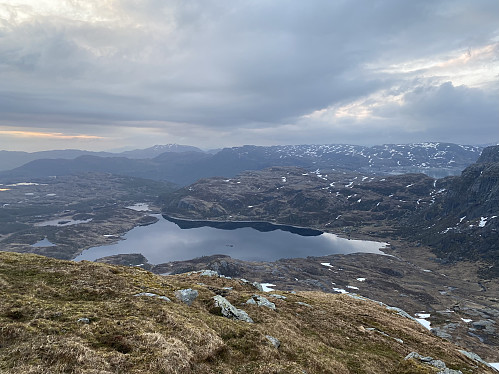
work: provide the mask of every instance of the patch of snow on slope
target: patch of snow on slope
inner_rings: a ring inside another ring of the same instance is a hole
[[[487,222],[488,218],[486,217],[481,217],[481,219],[479,223],[479,227],[484,227]]]
[[[128,209],[130,209],[136,211],[149,211],[149,205],[146,203],[136,203],[136,204],[129,206],[125,207]]]
[[[276,286],[275,284],[269,283],[261,283],[261,287],[262,286],[264,292],[268,292],[273,291],[275,290],[272,288],[270,288]]]
[[[428,313],[416,313],[416,317],[415,319],[422,325],[429,330],[431,330],[431,323],[426,319],[430,317],[430,314]]]
[[[340,288],[334,288],[333,286],[333,291],[338,292],[336,293],[347,294],[349,293],[345,290]]]
[[[496,369],[498,372],[499,370],[499,362],[497,363],[489,363],[489,365]]]

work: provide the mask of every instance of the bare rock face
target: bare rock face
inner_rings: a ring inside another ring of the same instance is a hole
[[[497,144],[496,146],[492,146],[484,148],[482,152],[482,153],[476,163],[490,163],[499,162],[499,147]]]
[[[465,169],[459,177],[451,177],[437,181],[436,185],[441,193],[436,196],[434,203],[416,214],[408,221],[414,228],[413,238],[419,237],[423,243],[432,246],[436,254],[451,261],[464,259],[469,260],[485,260],[492,266],[486,266],[480,275],[485,278],[499,277],[499,254],[497,245],[499,238],[499,146],[485,148],[478,162]]]
[[[213,296],[215,303],[215,308],[220,308],[221,315],[227,318],[243,321],[250,323],[253,323],[253,321],[245,311],[237,308],[232,305],[227,299],[220,295]]]

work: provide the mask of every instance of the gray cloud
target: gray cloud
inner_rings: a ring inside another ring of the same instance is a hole
[[[372,143],[374,137],[362,138],[368,132],[386,134],[406,142],[417,140],[448,140],[450,129],[455,141],[468,142],[471,123],[483,133],[475,131],[473,141],[482,142],[498,134],[491,133],[498,121],[497,106],[498,91],[497,76],[470,81],[458,82],[454,74],[464,68],[473,70],[473,61],[464,63],[449,71],[444,67],[428,69],[428,65],[448,62],[469,49],[470,53],[499,42],[498,1],[406,1],[391,0],[358,2],[342,1],[291,2],[287,1],[222,2],[214,1],[193,2],[148,0],[140,2],[124,0],[118,1],[58,2],[73,11],[56,14],[33,8],[31,17],[19,18],[20,13],[31,13],[12,5],[0,5],[0,79],[0,126],[78,132],[113,137],[124,142],[123,127],[143,128],[143,143],[160,134],[169,140],[189,139],[189,132],[195,131],[207,138],[223,132],[225,145],[251,142],[261,144],[277,143],[324,142],[324,133],[334,142]],[[370,105],[370,116],[339,117],[333,111],[359,101]],[[482,60],[498,61],[496,46]],[[198,145],[216,146],[205,139],[191,135]],[[401,94],[403,105],[382,101]],[[306,117],[321,109],[331,113],[318,118]],[[387,137],[378,135],[380,143]]]

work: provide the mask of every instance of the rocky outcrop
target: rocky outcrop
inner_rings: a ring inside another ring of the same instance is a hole
[[[404,358],[407,360],[411,360],[411,359],[420,361],[420,362],[433,367],[439,369],[438,374],[463,374],[461,370],[456,370],[447,368],[446,363],[440,360],[435,359],[429,356],[423,356],[416,352],[412,352]]]
[[[217,295],[212,298],[215,302],[215,308],[219,308],[221,315],[227,318],[246,322],[253,323],[253,321],[245,311],[237,308],[232,305],[226,298],[220,295]]]
[[[254,295],[249,299],[247,300],[246,304],[255,305],[259,306],[260,307],[265,307],[273,310],[277,309],[274,303],[269,301],[268,299],[260,295]]]

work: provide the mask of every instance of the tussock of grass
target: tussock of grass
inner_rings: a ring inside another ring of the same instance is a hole
[[[274,300],[277,310],[244,304],[256,291],[253,287],[235,280],[190,274],[161,277],[138,268],[120,267],[88,262],[76,263],[37,256],[0,252],[0,373],[85,373],[363,373],[433,373],[432,369],[413,360],[405,361],[404,356],[413,351],[442,360],[450,367],[460,368],[463,372],[486,373],[487,368],[473,368],[474,363],[457,352],[455,346],[432,335],[419,325],[371,302],[358,300],[342,295],[334,295],[315,292],[286,293],[287,300]],[[230,320],[213,313],[213,296],[223,290],[233,305],[248,312],[255,324]],[[174,291],[182,288],[194,288],[200,295],[190,307],[175,299]],[[142,291],[170,297],[172,303],[153,297],[133,297]],[[275,337],[282,342],[277,350],[268,340],[266,334]],[[305,302],[313,307],[301,305],[296,302]],[[403,339],[404,343],[397,342],[394,338]],[[230,291],[222,289],[232,287]]]

